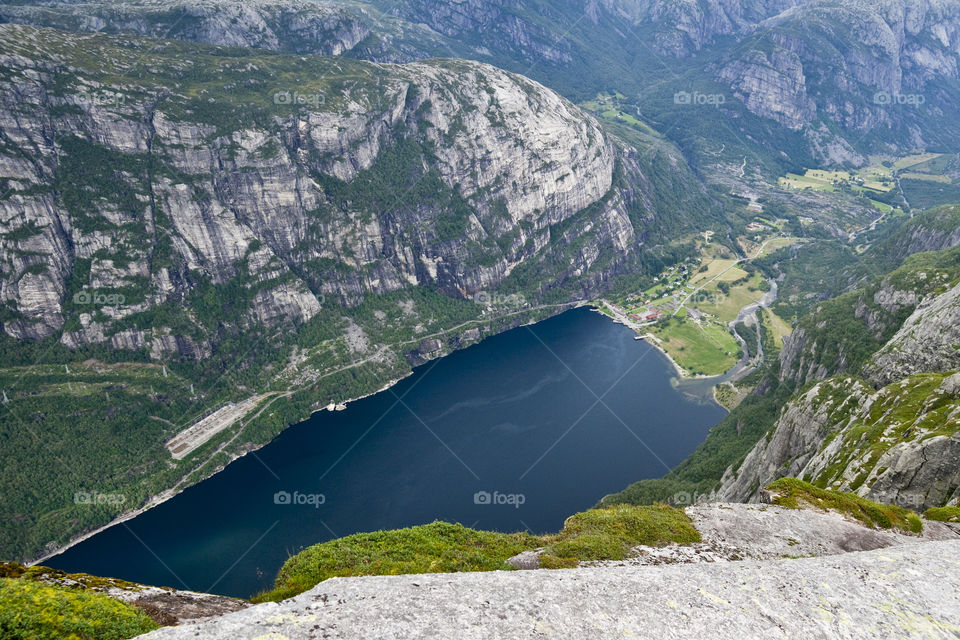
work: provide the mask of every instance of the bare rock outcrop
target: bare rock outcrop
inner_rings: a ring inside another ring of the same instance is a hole
[[[331,579],[294,598],[278,603],[261,604],[217,619],[156,631],[142,637],[148,640],[278,638],[301,640],[316,638],[585,638],[625,636],[687,638],[759,638],[816,637],[953,638],[960,623],[960,541],[914,543],[873,551],[814,558],[683,565],[606,567],[565,570],[416,575]]]

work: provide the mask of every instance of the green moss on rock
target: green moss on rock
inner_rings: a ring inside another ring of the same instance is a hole
[[[945,522],[960,523],[960,507],[956,506],[949,506],[947,507],[938,507],[929,509],[924,513],[924,517],[928,520],[934,521]]]
[[[136,636],[158,628],[157,624],[144,613],[131,606],[103,595],[76,589],[45,584],[27,579],[0,578],[0,636],[7,638],[21,638],[35,640],[119,640]]]
[[[895,529],[908,534],[918,534],[922,532],[923,524],[919,516],[913,512],[898,506],[882,504],[865,499],[855,494],[823,489],[796,478],[781,478],[768,486],[766,490],[773,494],[772,503],[779,506],[795,509],[808,508],[831,510],[850,516],[869,527],[885,529]]]
[[[273,590],[259,595],[253,600],[258,602],[282,600],[302,592],[331,577],[348,576],[485,571],[510,568],[505,560],[523,551],[535,548],[542,543],[539,537],[524,533],[507,534],[472,530],[459,524],[435,523],[397,530],[357,534],[311,546],[288,560],[280,570]]]
[[[628,557],[631,549],[639,545],[662,546],[671,543],[690,544],[701,540],[700,534],[692,525],[684,512],[664,504],[656,504],[649,506],[616,505],[610,508],[594,509],[574,515],[568,518],[562,531],[549,539],[550,544],[540,558],[541,567],[556,568],[575,566],[581,561],[618,560]]]

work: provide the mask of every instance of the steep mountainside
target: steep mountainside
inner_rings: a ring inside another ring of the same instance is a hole
[[[524,261],[541,262],[552,228],[586,209],[577,248],[549,286],[559,286],[574,274],[586,274],[600,257],[622,260],[639,246],[652,218],[641,193],[627,193],[614,184],[616,172],[628,172],[632,183],[643,184],[635,161],[570,104],[531,82],[482,65],[449,62],[383,67],[359,63],[201,54],[185,63],[180,46],[157,53],[143,81],[132,49],[103,38],[74,37],[13,27],[4,30],[7,69],[3,130],[7,145],[1,164],[7,181],[3,202],[5,275],[0,294],[12,318],[3,323],[7,335],[40,340],[61,330],[73,298],[104,289],[122,293],[126,301],[101,314],[76,313],[62,340],[68,347],[108,341],[116,348],[149,346],[157,354],[165,353],[163,335],[181,336],[169,326],[129,327],[131,317],[190,294],[202,276],[218,286],[241,276],[253,284],[245,322],[270,326],[306,323],[320,310],[319,295],[350,307],[365,293],[388,293],[418,283],[464,298],[495,288]],[[203,339],[179,355],[209,353],[209,340]],[[65,72],[84,56],[107,63]],[[27,57],[34,45],[48,55]],[[81,270],[87,282],[68,281]]]
[[[960,368],[956,355],[955,302],[960,281],[960,247],[952,246],[959,206],[937,208],[905,222],[873,246],[849,258],[838,258],[833,243],[812,243],[798,254],[789,249],[774,254],[764,266],[772,277],[784,268],[796,287],[817,299],[825,293],[820,275],[856,289],[810,305],[781,350],[757,377],[755,390],[715,428],[696,452],[662,478],[639,481],[621,492],[604,497],[601,504],[667,502],[686,504],[705,499],[758,500],[757,490],[776,478],[794,475],[860,492],[870,491],[863,473],[870,472],[876,500],[888,500],[899,489],[919,503],[906,506],[937,506],[954,495],[955,487],[932,488],[931,479],[938,476],[949,486],[956,458],[951,451],[958,418],[953,401],[938,391],[949,373]],[[840,453],[831,453],[816,472],[808,464],[830,441],[847,443]],[[870,404],[905,408],[901,417],[871,413]],[[941,250],[910,255],[895,270],[883,273],[913,248],[929,248]],[[877,456],[902,440],[888,455],[904,457],[896,466],[888,456],[881,465]],[[798,278],[790,261],[799,259],[798,271],[810,268],[813,277]],[[907,474],[922,466],[926,470],[914,480]],[[864,414],[855,413],[862,402]],[[906,428],[916,420],[916,429]]]
[[[716,0],[709,2],[566,0],[561,2],[485,0],[452,3],[433,0],[371,0],[366,3],[306,3],[301,0],[258,0],[240,7],[222,0],[139,0],[117,9],[115,3],[27,2],[0,8],[0,19],[70,29],[125,32],[209,42],[403,62],[433,56],[460,57],[484,61],[528,75],[579,101],[614,88],[629,97],[639,116],[711,159],[722,148],[726,158],[760,153],[763,162],[796,167],[809,163],[862,164],[868,152],[899,152],[938,145],[955,146],[960,137],[960,124],[953,107],[960,95],[960,3],[955,0],[856,0]]]
[[[374,392],[416,365],[511,326],[542,318],[589,299],[624,274],[635,274],[661,259],[646,249],[697,226],[712,207],[681,156],[660,140],[640,150],[606,134],[592,118],[536,82],[480,63],[444,60],[395,65],[230,48],[2,25],[0,91],[0,325],[0,377],[4,472],[0,556],[28,559],[165,491],[190,485],[320,408]],[[194,423],[200,434],[172,453],[163,444]]]
[[[757,489],[782,476],[798,476],[820,485],[856,493],[874,500],[897,503],[915,509],[939,507],[958,498],[960,459],[960,405],[957,401],[960,384],[958,348],[960,340],[957,335],[960,256],[957,248],[937,253],[915,255],[877,286],[846,295],[819,305],[807,323],[809,330],[795,334],[780,356],[780,381],[797,386],[826,379],[794,397],[784,408],[772,428],[741,463],[728,468],[715,495],[722,500],[757,500]],[[844,372],[862,375],[865,379],[836,374]]]
[[[759,488],[780,477],[797,476],[824,487],[853,492],[872,500],[895,504],[920,511],[955,503],[960,492],[960,375],[956,374],[921,374],[905,378],[878,391],[854,378],[831,378],[814,386],[787,405],[771,433],[753,449],[739,468],[729,470],[715,496],[718,500],[757,501]]]

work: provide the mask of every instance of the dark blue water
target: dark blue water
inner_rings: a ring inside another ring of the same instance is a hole
[[[58,568],[155,584],[245,597],[268,587],[285,559],[305,546],[357,532],[404,527],[441,519],[488,530],[548,532],[560,529],[565,518],[639,479],[659,476],[686,457],[725,414],[719,406],[680,393],[670,383],[672,368],[663,356],[625,328],[582,308],[529,327],[518,328],[421,367],[390,390],[349,405],[345,412],[322,412],[288,430],[263,449],[231,464],[222,472],[132,520],[113,527],[44,563]]]

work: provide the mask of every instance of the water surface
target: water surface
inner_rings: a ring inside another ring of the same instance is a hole
[[[682,392],[670,384],[674,371],[665,357],[644,341],[635,341],[632,331],[586,309],[576,309],[530,327],[518,328],[421,367],[390,390],[350,404],[345,412],[321,412],[284,432],[268,446],[229,465],[224,471],[128,522],[114,526],[44,563],[58,568],[161,585],[245,597],[270,586],[283,560],[305,546],[357,532],[417,525],[440,519],[489,530],[546,532],[560,529],[565,518],[639,479],[660,476],[694,450],[726,413],[720,406]]]

